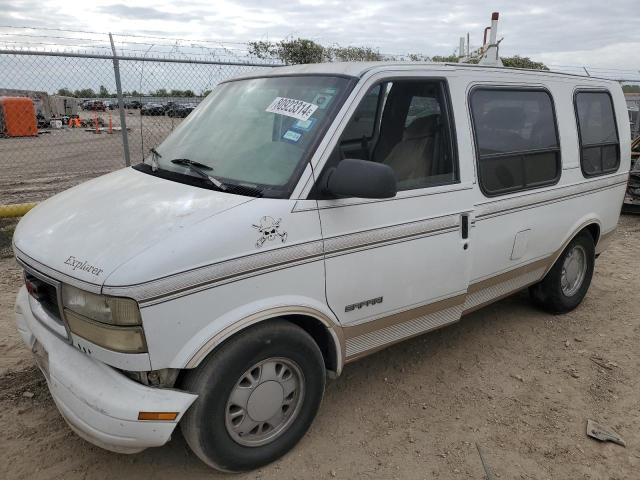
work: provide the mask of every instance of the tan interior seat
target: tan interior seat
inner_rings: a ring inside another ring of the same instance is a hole
[[[434,140],[439,120],[439,115],[431,115],[415,119],[404,131],[402,140],[396,144],[383,162],[391,167],[394,171],[398,182],[421,179],[430,175],[433,160],[434,146]]]

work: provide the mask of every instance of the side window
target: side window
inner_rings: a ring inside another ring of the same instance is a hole
[[[586,176],[595,176],[617,171],[620,163],[620,148],[612,101],[610,96],[607,92],[597,91],[577,91],[574,99],[579,132],[581,161],[582,172]]]
[[[364,98],[344,131],[328,165],[333,167],[343,158],[355,158],[387,164],[394,170],[399,191],[449,184],[458,182],[457,165],[445,82],[437,80],[399,80],[374,86]]]
[[[477,88],[472,91],[470,101],[478,159],[478,174],[481,188],[486,195],[492,196],[549,185],[557,182],[561,173],[560,149],[552,100],[549,93],[543,90],[505,89],[501,88]]]

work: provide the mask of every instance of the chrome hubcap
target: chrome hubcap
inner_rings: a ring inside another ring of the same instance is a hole
[[[587,265],[587,256],[586,252],[582,246],[576,245],[566,255],[562,266],[561,279],[561,286],[563,294],[568,297],[573,296],[580,288],[586,275]]]
[[[271,442],[284,433],[298,415],[304,395],[304,378],[298,365],[290,359],[278,358],[269,358],[254,365],[243,374],[231,392],[226,406],[225,425],[230,436],[238,443],[245,446],[260,446]]]

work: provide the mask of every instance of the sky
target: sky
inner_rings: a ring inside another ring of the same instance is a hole
[[[521,55],[552,65],[586,65],[598,67],[617,68],[640,73],[640,0],[555,0],[486,2],[451,0],[344,0],[184,0],[178,1],[156,0],[119,1],[97,0],[0,0],[0,40],[10,38],[4,26],[26,26],[35,28],[34,33],[40,27],[159,36],[173,38],[245,42],[253,40],[278,40],[289,37],[310,38],[322,44],[369,46],[389,54],[422,53],[429,56],[451,54],[457,48],[460,36],[470,33],[472,47],[480,46],[484,27],[490,23],[491,11],[500,11],[499,37],[504,37],[500,52],[502,56]]]
[[[386,53],[420,52],[429,55],[452,53],[458,44],[458,37],[470,31],[473,45],[480,45],[483,29],[489,22],[491,9],[501,13],[500,35],[505,37],[502,47],[503,55],[522,54],[550,63],[594,64],[625,67],[629,65],[640,68],[640,6],[637,0],[592,1],[588,0],[496,1],[492,2],[425,0],[287,0],[186,0],[178,1],[156,0],[119,1],[91,0],[0,0],[0,25],[67,28],[103,32],[107,31],[199,39],[214,39],[240,42],[258,39],[276,40],[290,36],[311,38],[324,44],[359,45],[375,47]]]

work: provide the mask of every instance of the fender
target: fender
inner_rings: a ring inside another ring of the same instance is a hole
[[[592,214],[589,214],[576,222],[568,231],[569,233],[562,243],[558,250],[555,251],[552,255],[548,266],[542,278],[549,272],[568,245],[581,231],[590,225],[597,225],[599,232],[598,238],[595,240],[596,248],[596,252],[598,252],[598,246],[603,236],[602,227],[602,223],[600,219]],[[610,233],[614,233],[615,229],[610,232],[605,232],[605,235],[611,237]]]
[[[344,365],[345,343],[342,328],[337,321],[331,314],[321,312],[318,308],[302,305],[287,305],[285,306],[276,306],[261,310],[237,320],[208,338],[194,351],[189,354],[188,359],[184,368],[189,369],[196,368],[207,356],[228,339],[255,324],[274,318],[290,315],[295,315],[313,318],[323,324],[334,343],[336,371],[334,375],[339,376]]]

